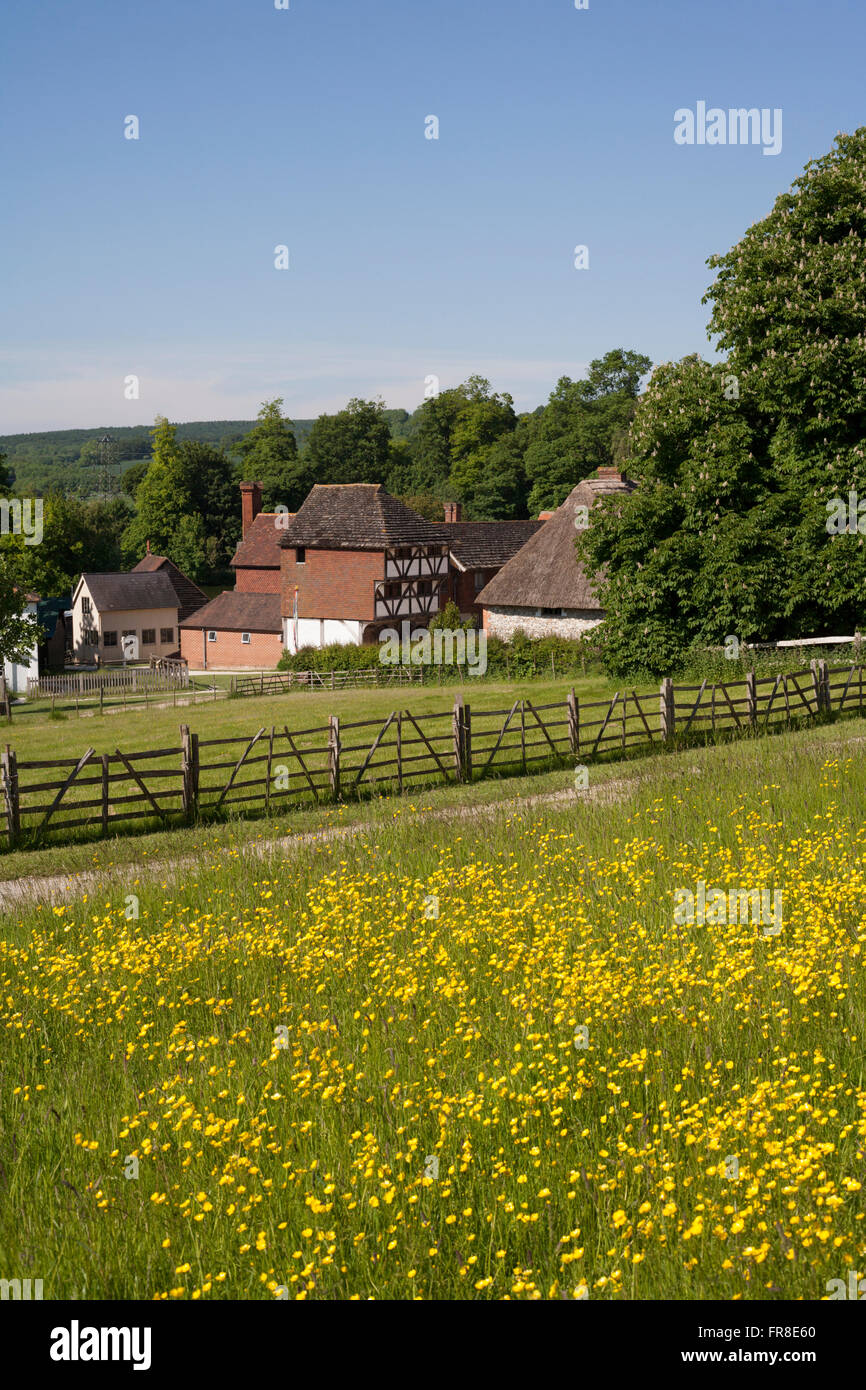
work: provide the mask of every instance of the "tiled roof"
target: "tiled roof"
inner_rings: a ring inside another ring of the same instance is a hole
[[[265,512],[261,512],[256,516],[239,544],[231,561],[232,567],[267,568],[280,569],[280,550],[279,543],[292,514]],[[280,525],[276,524],[279,519]]]
[[[174,588],[163,570],[152,573],[138,571],[118,573],[83,573],[82,578],[86,583],[98,611],[104,612],[153,608],[178,608],[178,598]]]
[[[169,558],[147,553],[133,569],[131,573],[164,573],[174,589],[177,598],[180,622],[208,602],[207,596],[195,583],[185,576]]]
[[[276,593],[247,593],[234,590],[221,593],[179,626],[185,629],[210,629],[228,631],[245,631],[265,633],[280,633],[282,629],[280,606],[280,595]]]
[[[452,554],[458,563],[465,569],[502,567],[541,527],[543,522],[531,520],[514,520],[510,521],[468,522],[444,522],[444,528],[449,534]]]
[[[285,530],[279,532],[281,546],[360,550],[376,550],[418,544],[443,544],[450,540],[446,527],[429,522],[387,492],[381,484],[352,484],[348,485],[315,485]]]
[[[599,609],[599,601],[591,581],[578,561],[576,550],[575,508],[579,505],[592,506],[599,497],[614,494],[626,495],[636,488],[636,482],[624,478],[606,476],[580,482],[565,501],[480,592],[477,601],[484,607],[504,607],[587,609]]]

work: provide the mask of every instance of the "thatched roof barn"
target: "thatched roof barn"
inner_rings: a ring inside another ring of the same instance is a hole
[[[557,510],[499,571],[479,594],[485,631],[507,640],[519,629],[532,637],[553,635],[576,638],[600,621],[603,615],[591,576],[587,574],[578,560],[575,543],[581,521],[600,497],[633,491],[638,484],[626,478],[615,468],[599,468],[597,477],[581,481]]]

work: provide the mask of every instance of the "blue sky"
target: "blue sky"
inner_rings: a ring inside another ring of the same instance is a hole
[[[586,11],[565,0],[297,0],[281,11],[269,0],[48,0],[18,6],[3,18],[2,110],[5,166],[0,432],[147,423],[159,412],[175,420],[251,418],[264,398],[279,395],[297,419],[340,407],[354,394],[414,409],[431,374],[445,387],[479,371],[526,410],[544,401],[560,375],[579,376],[591,359],[618,345],[642,351],[658,362],[709,349],[706,257],[729,248],[837,133],[866,123],[863,76],[866,9],[861,0],[590,0]],[[784,144],[776,157],[753,145],[679,146],[674,142],[674,112],[701,102],[720,107],[782,108]],[[274,247],[289,246],[290,269],[274,269]],[[127,115],[140,118],[140,139],[123,138]],[[589,270],[573,268],[577,244],[589,247]],[[139,377],[139,400],[124,399],[124,380]],[[439,119],[439,140],[425,139],[425,117]]]

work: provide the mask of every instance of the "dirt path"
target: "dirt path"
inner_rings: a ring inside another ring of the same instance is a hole
[[[41,903],[66,903],[112,885],[128,886],[131,872],[140,880],[144,877],[171,882],[202,865],[199,858],[187,856],[173,861],[157,861],[144,867],[126,864],[104,872],[83,872],[72,875],[30,876],[0,882],[0,912]],[[625,779],[607,781],[594,789],[576,791],[570,788],[523,798],[508,798],[478,805],[449,808],[408,817],[404,823],[490,818],[509,806],[518,809],[543,805],[547,806],[580,801],[606,802],[616,800],[630,783]],[[261,858],[276,851],[291,852],[305,846],[356,838],[379,828],[367,821],[353,826],[331,827],[244,845],[240,851],[244,856]]]

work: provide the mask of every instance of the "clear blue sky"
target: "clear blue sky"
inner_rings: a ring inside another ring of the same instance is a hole
[[[586,12],[565,0],[297,0],[285,11],[269,0],[20,0],[3,18],[1,102],[5,151],[0,432],[150,422],[158,412],[177,420],[252,417],[265,397],[281,395],[295,418],[338,408],[354,394],[413,409],[433,373],[445,388],[477,370],[525,410],[544,401],[560,375],[578,376],[591,359],[618,345],[643,351],[657,363],[708,348],[706,257],[729,248],[837,133],[866,123],[866,4],[855,0],[592,0]],[[783,108],[783,149],[775,158],[754,146],[677,146],[673,112],[701,102],[720,107]],[[124,377],[140,376],[140,400],[124,400]],[[577,243],[590,247],[590,270],[573,269]],[[277,244],[290,247],[290,270],[273,269]],[[140,140],[124,139],[124,117],[140,117]],[[424,139],[427,115],[440,119],[439,141]]]

